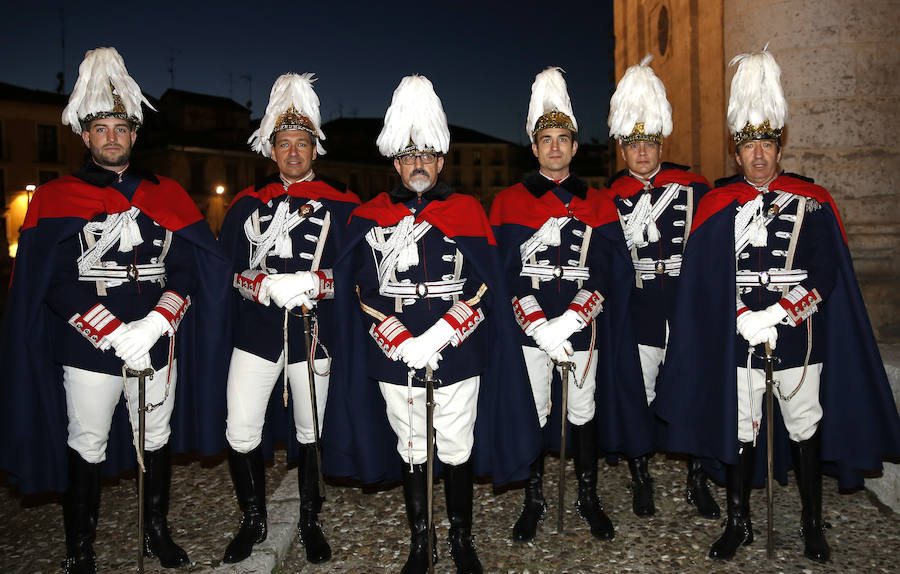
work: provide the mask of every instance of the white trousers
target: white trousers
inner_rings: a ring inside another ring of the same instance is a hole
[[[801,389],[788,401],[782,400],[777,390],[772,391],[778,402],[785,427],[791,440],[797,442],[811,438],[815,432],[823,413],[819,400],[820,375],[823,367],[822,363],[809,364]],[[749,384],[747,368],[738,367],[737,373],[738,419],[738,439],[742,442],[755,441],[764,405],[765,381],[765,370],[753,368],[749,370]],[[780,386],[781,393],[787,397],[797,386],[802,378],[803,366],[775,371],[773,376]]]
[[[645,390],[648,405],[652,403],[656,395],[655,389],[660,369],[665,359],[666,349],[653,346],[639,344],[638,347]]]
[[[449,385],[434,389],[434,418],[435,442],[438,458],[447,465],[459,465],[465,463],[470,457],[474,442],[474,429],[477,413],[478,396],[480,385],[480,376],[474,376]],[[379,387],[386,403],[386,410],[389,422],[398,439],[397,450],[405,463],[421,464],[427,462],[426,429],[426,389],[422,387],[411,387],[379,381]]]
[[[68,433],[67,444],[89,463],[100,463],[106,459],[106,451],[113,414],[123,392],[123,379],[121,375],[112,375],[90,371],[69,366],[63,366],[63,382],[66,398],[68,421]],[[173,411],[177,377],[177,360],[172,362],[170,387],[168,396],[163,404],[145,415],[145,450],[150,452],[158,450],[167,444],[170,436],[170,418]],[[164,367],[146,379],[145,399],[147,404],[154,404],[162,401],[165,394],[168,368]],[[138,378],[128,377],[124,386],[135,437],[138,431]]]
[[[226,394],[227,402],[226,437],[231,448],[240,453],[246,453],[254,449],[261,443],[267,405],[274,388],[282,381],[284,354],[280,355],[277,361],[272,362],[248,352],[235,348],[232,354],[228,377]],[[301,361],[287,365],[287,373],[292,399],[297,440],[302,444],[312,444],[315,439],[310,394],[307,361]],[[329,376],[314,374],[315,383],[318,423],[320,430],[323,421],[329,385]],[[328,359],[315,359],[315,373],[325,373],[328,368]],[[279,395],[283,391],[279,385]]]
[[[591,353],[587,351],[576,351],[571,359],[576,365],[574,374],[570,374],[568,386],[567,409],[567,421],[579,427],[593,419],[595,411],[596,367],[598,355],[594,350],[589,366],[587,362]],[[538,347],[523,346],[522,348],[541,429],[546,425],[551,409],[550,396],[553,364],[548,355]],[[579,389],[576,383],[580,383],[584,378],[584,385]],[[557,368],[562,377],[561,369]]]

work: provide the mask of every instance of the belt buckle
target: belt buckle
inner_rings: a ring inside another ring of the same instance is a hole
[[[421,282],[416,285],[415,290],[416,294],[419,298],[423,298],[427,297],[429,291],[428,286],[425,282]]]
[[[133,262],[127,266],[126,273],[128,280],[133,282],[137,282],[139,278],[139,271],[137,267]]]
[[[664,261],[660,260],[656,262],[655,267],[655,272],[657,275],[661,275],[665,273],[666,271],[666,264]]]
[[[553,268],[552,274],[554,278],[560,279],[564,276],[564,271],[561,265],[558,265]]]
[[[764,286],[768,286],[771,280],[769,273],[767,271],[763,271],[758,274],[759,285]]]

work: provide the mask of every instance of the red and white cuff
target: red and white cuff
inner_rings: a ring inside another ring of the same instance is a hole
[[[370,327],[369,333],[385,354],[390,360],[395,360],[399,357],[398,348],[403,342],[413,337],[406,327],[394,316],[389,316],[378,324]]]
[[[449,342],[454,348],[467,338],[484,319],[484,313],[482,309],[475,310],[471,306],[464,302],[458,301],[443,315],[443,319],[452,326],[454,330],[454,334]]]
[[[531,336],[537,326],[546,322],[546,316],[536,299],[534,295],[529,295],[522,298],[512,297],[512,304],[516,321],[528,337]]]
[[[320,269],[312,272],[314,276],[318,281],[314,289],[312,298],[317,299],[334,299],[334,286],[333,271],[330,269]]]
[[[602,304],[604,297],[597,291],[588,291],[584,289],[580,289],[576,294],[571,303],[569,304],[568,309],[576,312],[585,325],[589,324],[602,310]]]
[[[82,315],[75,314],[69,319],[68,323],[81,333],[95,348],[99,348],[104,341],[105,337],[120,326],[123,323],[118,319],[101,303],[98,303]]]
[[[190,297],[183,298],[176,292],[170,290],[164,292],[153,309],[158,312],[166,319],[171,329],[167,331],[170,335],[176,331],[186,311],[191,303]]]
[[[258,302],[263,279],[268,275],[261,271],[247,269],[240,273],[234,273],[233,287],[237,289],[244,298]]]
[[[797,285],[788,292],[783,298],[779,300],[779,304],[784,308],[787,313],[787,318],[793,326],[797,326],[818,310],[817,304],[823,300],[821,296],[816,289],[809,291],[801,285]]]
[[[739,297],[736,297],[736,316],[739,316],[744,313],[750,310],[743,302]]]

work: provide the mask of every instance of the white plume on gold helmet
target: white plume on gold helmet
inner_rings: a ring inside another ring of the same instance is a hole
[[[671,134],[673,127],[671,106],[667,98],[665,87],[649,65],[652,60],[652,55],[646,55],[639,65],[629,67],[619,82],[610,101],[610,111],[608,119],[610,129],[609,136],[624,144],[640,141],[650,141],[661,144],[664,138]]]
[[[430,80],[422,75],[411,75],[403,78],[393,93],[391,104],[385,114],[384,125],[376,141],[380,153],[387,157],[395,157],[421,152],[430,152],[446,154],[449,148],[450,134],[446,116],[440,99],[437,95]]]
[[[305,130],[316,139],[316,149],[319,156],[326,153],[321,143],[326,138],[321,129],[320,101],[312,86],[316,79],[313,73],[298,74],[288,73],[277,78],[272,87],[267,107],[259,128],[247,139],[252,149],[266,157],[271,157],[272,143],[275,134],[280,131],[291,130]]]
[[[761,52],[741,54],[731,59],[730,66],[737,64],[737,69],[732,80],[727,117],[728,126],[736,144],[756,139],[771,139],[780,140],[787,115],[787,104],[781,83],[781,69],[768,49],[768,43]]]
[[[536,75],[531,90],[531,95],[525,129],[531,141],[536,133],[549,128],[562,128],[577,133],[578,128],[563,75],[564,69],[557,67],[549,67]]]
[[[70,126],[76,134],[80,134],[91,120],[112,117],[128,120],[136,130],[143,122],[142,102],[152,110],[156,111],[141,92],[140,87],[128,73],[122,57],[115,48],[101,47],[87,52],[79,68],[79,75],[69,99],[68,104],[62,112],[62,124]]]

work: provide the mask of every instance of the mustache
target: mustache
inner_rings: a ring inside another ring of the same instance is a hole
[[[410,177],[412,177],[418,175],[422,175],[426,177],[430,177],[427,171],[423,169],[419,168],[416,169],[415,169],[410,173]]]

